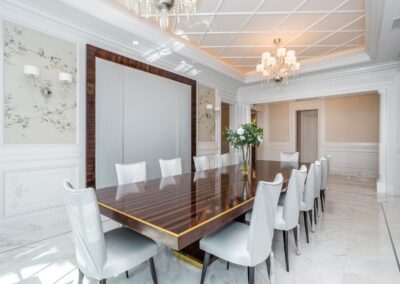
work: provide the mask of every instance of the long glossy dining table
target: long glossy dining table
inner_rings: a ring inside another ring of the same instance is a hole
[[[131,229],[156,241],[163,243],[174,250],[184,252],[189,258],[200,259],[198,248],[198,242],[202,237],[232,221],[241,217],[252,208],[258,181],[273,181],[277,173],[283,173],[284,183],[288,181],[292,168],[297,169],[303,164],[274,161],[258,160],[247,176],[242,173],[240,165],[234,165],[193,173],[188,173],[171,177],[154,179],[141,182],[99,189],[95,190],[101,214]]]

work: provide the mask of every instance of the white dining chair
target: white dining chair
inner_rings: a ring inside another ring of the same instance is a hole
[[[317,223],[317,214],[319,218],[319,207],[318,203],[320,194],[321,184],[321,163],[318,159],[314,164],[314,176],[315,174],[314,185],[315,189],[314,190],[314,220],[315,226]]]
[[[229,153],[225,153],[225,154],[218,155],[218,167],[225,167],[230,165],[231,163],[230,155]]]
[[[296,252],[299,256],[301,252],[300,245],[300,232],[299,217],[301,197],[300,179],[301,179],[299,171],[295,169],[293,169],[288,185],[286,193],[285,201],[283,206],[278,205],[277,210],[275,217],[274,229],[283,231],[284,248],[286,268],[287,272],[289,272],[289,265],[288,242],[288,231],[293,230],[294,237],[297,249]]]
[[[266,182],[260,181],[257,187],[252,216],[249,225],[237,222],[232,222],[218,230],[206,236],[200,240],[200,249],[205,251],[202,274],[200,283],[203,284],[211,254],[230,263],[248,267],[249,283],[254,284],[254,278],[255,266],[265,261],[270,275],[271,282],[274,283],[274,267],[273,254],[271,248],[274,231],[274,222],[278,199],[282,188],[283,178],[281,174],[278,174],[273,182]]]
[[[145,261],[149,260],[150,267],[153,283],[157,283],[157,279],[154,264],[153,258],[158,252],[157,244],[150,239],[123,227],[119,228],[103,233],[102,225],[96,195],[93,188],[77,189],[73,189],[69,180],[63,183],[64,191],[64,196],[67,212],[71,225],[75,247],[76,259],[79,270],[79,283],[82,283],[84,275],[85,276],[95,279],[102,284],[106,284],[106,279],[117,275],[125,271],[127,277],[129,277],[128,270],[140,264]]]
[[[324,212],[325,200],[325,195],[327,183],[328,175],[328,161],[326,157],[324,156],[323,156],[320,161],[321,163],[321,179],[320,198],[321,208],[322,212]]]
[[[304,220],[304,224],[306,236],[307,243],[309,243],[309,238],[308,223],[307,212],[310,221],[310,225],[311,231],[314,231],[313,221],[314,199],[315,183],[315,179],[314,164],[312,163],[311,162],[308,172],[305,183],[305,185],[300,205],[300,211],[303,212]]]
[[[196,172],[202,171],[210,169],[210,162],[208,156],[194,156],[193,158],[195,166]]]
[[[159,162],[161,171],[161,175],[163,178],[166,177],[178,175],[181,175],[182,173],[182,167],[181,158],[175,158],[177,159],[173,159],[167,160],[159,159]]]
[[[118,182],[118,185],[120,185],[138,182],[147,180],[146,179],[146,163],[147,162],[143,161],[142,162],[126,164],[115,164]]]
[[[297,163],[299,160],[299,152],[290,153],[286,152],[281,152],[280,155],[280,161],[283,162],[292,162]]]

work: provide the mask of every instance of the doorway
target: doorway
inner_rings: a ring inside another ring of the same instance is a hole
[[[319,151],[318,146],[319,142],[318,123],[318,110],[315,109],[311,110],[305,110],[297,111],[296,116],[297,134],[296,149],[299,153],[299,162],[311,162],[317,160]]]
[[[222,102],[221,105],[221,128],[220,126],[221,131],[221,135],[220,144],[221,154],[229,153],[229,143],[226,141],[224,133],[226,132],[226,129],[230,128],[230,105]]]

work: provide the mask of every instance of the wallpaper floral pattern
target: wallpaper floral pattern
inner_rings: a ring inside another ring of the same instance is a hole
[[[76,77],[77,73],[76,58],[76,44],[9,22],[4,22],[4,139],[6,144],[41,144],[76,143]],[[23,72],[24,65],[33,65],[39,68],[41,74],[34,80],[30,80]],[[58,79],[59,72],[66,72],[72,75],[74,81],[67,89]]]
[[[209,104],[215,106],[215,89],[210,88],[202,85],[198,85],[198,140],[201,142],[215,142],[215,115],[213,110],[207,110],[206,106]]]

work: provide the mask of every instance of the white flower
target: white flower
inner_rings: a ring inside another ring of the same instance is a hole
[[[257,138],[260,143],[264,142],[263,141],[263,140],[260,136]]]
[[[242,135],[244,134],[244,130],[241,126],[238,130],[237,128],[237,134]]]
[[[242,134],[240,137],[241,140],[245,140],[245,138]]]

